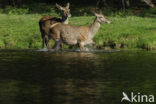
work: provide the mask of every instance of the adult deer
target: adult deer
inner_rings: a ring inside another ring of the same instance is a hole
[[[50,47],[49,42],[49,41],[51,38],[51,36],[49,36],[49,32],[50,26],[58,22],[65,24],[68,24],[68,18],[71,17],[70,11],[69,6],[70,8],[70,4],[68,2],[67,5],[65,7],[59,6],[61,5],[56,4],[56,6],[60,11],[61,9],[61,12],[62,18],[58,18],[51,16],[46,16],[42,17],[39,21],[39,25],[42,38],[42,48],[44,48],[44,42],[49,50]]]
[[[68,45],[79,45],[81,51],[85,50],[84,49],[84,45],[88,44],[92,44],[93,42],[92,40],[94,36],[98,31],[98,30],[100,27],[101,23],[108,23],[109,25],[110,21],[106,19],[104,15],[101,12],[100,14],[94,13],[96,17],[93,23],[89,26],[73,26],[65,24],[57,23],[51,26],[50,30],[50,34],[53,39],[55,40],[55,44],[53,48],[54,49],[58,49],[61,43],[64,43]]]

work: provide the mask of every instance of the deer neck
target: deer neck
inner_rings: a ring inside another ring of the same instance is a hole
[[[62,23],[64,24],[68,24],[68,17],[66,17],[62,16]]]
[[[101,24],[97,19],[97,17],[96,17],[93,23],[93,24],[90,25],[89,30],[89,38],[91,38],[92,39],[96,33],[97,33],[99,29]]]

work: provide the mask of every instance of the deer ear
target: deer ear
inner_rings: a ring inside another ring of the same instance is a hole
[[[95,11],[94,14],[97,18],[99,15],[99,13],[98,15]]]
[[[70,7],[70,3],[68,2],[66,6],[66,8],[69,8]]]
[[[91,13],[92,13],[97,17],[100,15],[96,12],[98,11],[91,11]]]
[[[62,6],[61,6],[56,3],[56,7],[61,10],[63,10]]]

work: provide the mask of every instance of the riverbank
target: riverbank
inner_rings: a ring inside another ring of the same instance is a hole
[[[134,48],[141,49],[146,49],[151,50],[156,49],[156,22],[155,17],[151,16],[147,16],[127,15],[123,15],[119,13],[118,13],[107,16],[107,18],[112,21],[111,24],[102,24],[102,25],[99,31],[95,36],[93,40],[94,40],[96,44],[95,47],[98,48],[107,48],[105,47],[113,48],[117,48],[117,49],[121,48],[134,49]],[[41,48],[41,44],[42,42],[38,24],[39,19],[41,18],[43,14],[26,14],[16,15],[10,14],[12,15],[4,14],[0,14],[0,48],[3,49],[15,49],[36,49]],[[69,19],[69,24],[74,25],[88,25],[92,23],[95,17],[93,16],[87,15],[89,16],[73,16],[73,17]],[[54,16],[58,16],[59,15],[53,14]],[[51,42],[52,46],[53,42]]]

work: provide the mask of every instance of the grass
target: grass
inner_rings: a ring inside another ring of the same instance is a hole
[[[101,28],[100,29],[93,39],[96,43],[96,47],[99,48],[109,47],[114,48],[126,48],[131,49],[135,48],[152,49],[156,49],[156,19],[153,17],[143,17],[132,15],[123,16],[118,14],[112,14],[106,17],[113,22],[110,24],[102,24]],[[42,44],[38,23],[39,20],[42,16],[42,14],[25,14],[17,15],[19,14],[13,15],[14,14],[9,15],[0,13],[0,48],[7,49],[5,48],[22,49],[27,49],[31,48],[32,49],[41,48],[41,42]],[[69,19],[69,24],[74,25],[88,25],[92,23],[95,17],[93,16],[76,16],[78,17],[73,17]],[[53,15],[58,16],[57,14],[53,14]]]
[[[155,18],[146,18],[134,16],[127,16],[123,18],[121,17],[110,17],[110,18],[112,22],[110,25],[104,24],[101,28],[98,33],[95,37],[94,40],[95,40],[97,45],[100,46],[110,46],[116,48],[122,48],[120,47],[129,48],[138,48],[151,49],[155,48],[156,44],[156,23]]]

